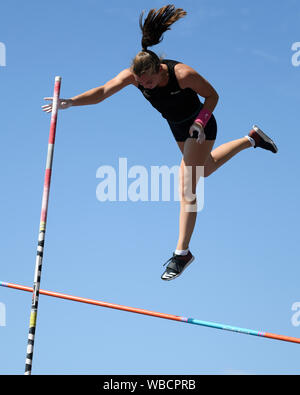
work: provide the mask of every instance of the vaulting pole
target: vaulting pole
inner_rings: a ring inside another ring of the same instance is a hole
[[[47,219],[48,205],[52,168],[57,120],[58,104],[61,82],[61,77],[57,76],[55,80],[50,128],[47,157],[43,192],[39,234],[34,279],[31,311],[29,328],[27,349],[25,371],[25,375],[31,375],[34,346],[36,328],[36,324],[38,308],[38,302],[40,290],[40,286],[42,266],[44,247],[45,236]]]
[[[205,321],[168,314],[156,312],[148,310],[121,305],[90,299],[84,298],[46,290],[40,290],[40,294],[63,299],[99,306],[114,309],[161,318],[197,325],[234,332],[251,335],[283,341],[300,344],[300,338],[296,338],[283,335],[279,335],[271,333],[242,328],[211,322]],[[33,292],[33,289],[29,287],[11,283],[3,282],[0,281],[0,286],[16,289],[29,292]]]

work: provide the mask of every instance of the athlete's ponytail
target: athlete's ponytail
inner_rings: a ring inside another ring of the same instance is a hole
[[[163,33],[168,30],[170,30],[171,25],[178,20],[186,15],[186,12],[180,8],[176,9],[174,5],[167,5],[157,10],[152,8],[143,22],[144,11],[142,12],[139,19],[139,23],[142,33],[142,38],[141,42],[142,46],[142,51],[139,52],[133,60],[132,65],[132,71],[139,76],[147,71],[151,73],[156,73],[158,72],[161,60],[154,52],[148,50],[148,47],[155,45],[161,42],[163,38]]]
[[[148,14],[148,15],[143,23],[144,10],[140,16],[139,23],[142,33],[142,49],[145,50],[149,47],[157,44],[161,42],[163,38],[163,33],[168,30],[170,30],[170,26],[178,20],[186,15],[186,13],[182,8],[176,9],[174,5],[168,5],[161,8],[157,11],[155,9],[151,9]]]

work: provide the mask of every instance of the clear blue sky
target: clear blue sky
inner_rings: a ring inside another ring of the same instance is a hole
[[[105,164],[117,168],[119,158],[127,158],[129,166],[180,165],[181,155],[164,119],[157,113],[134,87],[129,87],[97,106],[74,108],[59,112],[41,288],[111,302],[253,329],[300,337],[300,326],[292,325],[292,304],[300,301],[299,236],[299,139],[300,68],[292,65],[292,44],[300,41],[299,28],[300,6],[298,1],[223,1],[219,0],[193,1],[174,1],[189,14],[165,34],[163,42],[152,49],[168,58],[179,60],[193,67],[212,83],[221,98],[215,112],[219,127],[216,146],[245,135],[255,122],[273,137],[280,149],[277,155],[257,149],[245,150],[205,181],[205,207],[199,214],[190,247],[197,259],[179,279],[168,283],[161,281],[162,265],[171,255],[177,244],[179,202],[100,202],[96,199],[97,169]],[[55,75],[62,75],[61,97],[70,97],[102,84],[130,65],[131,60],[140,49],[139,15],[141,11],[166,5],[163,1],[79,1],[23,2],[12,0],[1,3],[0,22],[0,41],[6,46],[6,67],[0,67],[1,137],[0,280],[31,286],[33,281],[50,117],[41,111],[44,96],[52,96]],[[188,325],[40,296],[33,370],[35,374],[298,374],[300,369],[298,345]],[[6,306],[6,327],[0,327],[1,358],[0,369],[1,374],[23,374],[31,303],[31,294],[0,288],[0,302]]]

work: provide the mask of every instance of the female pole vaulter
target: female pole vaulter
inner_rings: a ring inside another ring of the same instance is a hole
[[[60,99],[59,109],[65,109],[74,106],[90,105],[99,103],[129,85],[137,87],[154,108],[160,112],[167,122],[182,154],[179,179],[180,197],[179,236],[176,249],[172,256],[164,265],[168,264],[161,278],[165,280],[171,280],[177,278],[190,264],[195,259],[189,249],[189,245],[196,221],[197,212],[194,208],[197,203],[195,196],[196,188],[199,178],[196,171],[200,165],[204,171],[203,177],[207,177],[241,151],[251,147],[265,149],[274,153],[278,151],[274,142],[255,125],[246,136],[226,143],[212,150],[214,145],[217,133],[217,124],[213,112],[218,102],[219,96],[211,84],[196,71],[187,65],[177,61],[159,58],[155,53],[147,48],[162,41],[163,32],[168,31],[173,23],[186,15],[185,11],[180,8],[176,9],[174,5],[167,5],[157,10],[152,8],[143,22],[143,12],[139,21],[142,34],[142,50],[135,56],[130,67],[122,71],[116,76],[102,86],[90,90],[69,99]],[[44,112],[52,112],[52,98],[47,97],[49,104],[42,106]],[[198,96],[204,97],[204,104],[200,101]],[[192,195],[188,195],[188,190],[192,190]],[[187,168],[194,170],[188,173]]]

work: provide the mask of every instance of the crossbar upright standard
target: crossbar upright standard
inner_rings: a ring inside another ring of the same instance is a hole
[[[40,222],[35,270],[32,300],[28,338],[25,371],[25,375],[31,375],[36,326],[38,307],[38,301],[39,297],[41,276],[43,257],[45,237],[47,219],[48,205],[52,168],[56,130],[58,108],[58,104],[61,82],[61,77],[57,76],[55,79],[54,92],[53,96],[50,128],[48,148],[44,184]]]

